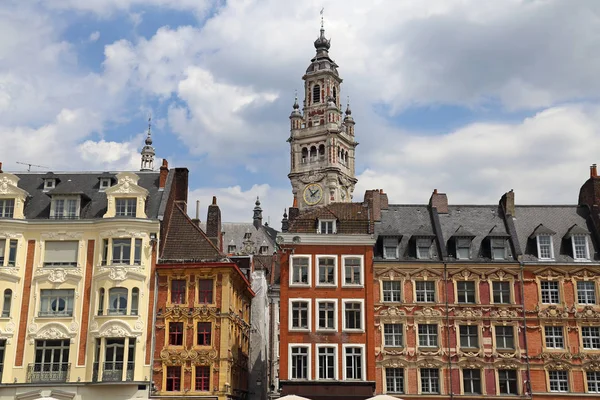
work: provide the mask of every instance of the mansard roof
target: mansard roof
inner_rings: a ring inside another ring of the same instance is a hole
[[[318,220],[336,220],[336,232],[339,234],[366,234],[370,233],[370,214],[369,209],[365,203],[333,203],[328,205],[307,209],[290,222],[288,232],[295,233],[317,233]]]

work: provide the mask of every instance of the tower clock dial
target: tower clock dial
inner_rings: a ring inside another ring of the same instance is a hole
[[[314,184],[307,185],[304,190],[303,195],[304,200],[307,205],[313,205],[317,204],[322,200],[323,196],[323,189],[319,184],[313,183]]]

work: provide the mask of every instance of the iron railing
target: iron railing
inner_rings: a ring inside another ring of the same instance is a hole
[[[93,374],[92,379],[95,383],[99,381],[99,372],[100,364],[102,364],[102,374],[101,381],[106,382],[116,382],[123,381],[123,372],[125,364],[126,364],[125,381],[133,381],[134,373],[134,362],[127,362],[129,363],[119,362],[105,362],[101,363],[95,362],[93,366]]]
[[[68,380],[70,369],[70,363],[34,363],[28,365],[27,376],[27,382],[31,383],[50,382],[65,382]]]

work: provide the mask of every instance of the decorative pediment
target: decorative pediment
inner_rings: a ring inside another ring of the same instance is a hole
[[[147,272],[144,268],[140,267],[105,266],[103,267],[97,268],[94,277],[95,280],[103,279],[109,279],[115,282],[120,282],[131,279],[132,280],[144,281],[147,277]]]
[[[444,366],[444,362],[442,360],[434,359],[424,359],[417,362],[417,366],[420,368],[441,368]]]
[[[568,309],[563,308],[555,305],[551,305],[546,308],[539,310],[538,315],[541,318],[550,318],[559,319],[568,318],[569,316]]]
[[[16,267],[0,267],[0,281],[7,281],[15,283],[16,282],[20,281],[21,278],[19,274],[19,269]]]
[[[455,309],[454,314],[457,317],[468,319],[473,319],[482,317],[483,313],[481,309],[471,308],[472,307],[469,307],[465,308],[459,308]]]
[[[519,317],[519,313],[515,310],[510,309],[506,308],[501,308],[499,309],[494,309],[494,310],[490,312],[490,316],[494,318],[498,318],[513,319]]]
[[[586,268],[582,268],[575,270],[569,272],[569,274],[572,278],[576,278],[584,280],[593,279],[597,278],[600,274],[600,271],[596,271],[587,267]]]
[[[463,268],[456,271],[450,273],[450,275],[453,279],[458,280],[472,280],[483,279],[484,277],[481,271],[477,271],[470,268]]]
[[[68,280],[71,280],[76,282],[82,279],[83,275],[83,271],[82,268],[54,268],[43,267],[36,269],[34,280],[47,280],[52,283],[62,283]]]
[[[403,279],[407,277],[407,273],[396,268],[387,268],[385,269],[379,269],[375,271],[375,276],[381,279],[390,280],[396,280]]]
[[[442,270],[439,270],[427,268],[420,268],[408,273],[408,274],[412,279],[416,279],[431,280],[440,279],[442,276]]]
[[[379,315],[382,316],[406,316],[406,312],[395,306],[389,306],[391,307],[384,308],[379,311]]]
[[[52,322],[45,324],[39,328],[37,324],[29,324],[29,335],[30,343],[34,343],[35,340],[44,339],[50,340],[63,339],[74,339],[77,333],[79,326],[76,322],[72,322],[68,328],[64,323],[55,322]]]
[[[165,348],[160,353],[160,360],[167,365],[181,365],[190,362],[195,365],[211,365],[217,358],[217,350],[213,348],[205,350],[187,349],[169,349]],[[236,351],[231,354],[237,353]]]
[[[585,320],[593,319],[595,320],[600,319],[600,312],[598,311],[592,306],[587,305],[582,308],[582,309],[575,312],[575,317],[578,319],[587,319]]]
[[[492,280],[506,281],[507,280],[515,279],[519,274],[517,270],[506,269],[502,268],[498,268],[490,271],[485,272],[484,275],[487,279]]]
[[[379,362],[379,363],[382,367],[391,368],[406,368],[408,365],[408,363],[402,359],[388,358]]]
[[[136,218],[147,218],[145,211],[145,202],[149,193],[148,190],[138,185],[139,176],[132,172],[121,172],[116,175],[118,181],[117,184],[105,190],[107,196],[108,204],[107,211],[103,218],[111,218],[116,216],[116,199],[120,197],[133,198],[137,198],[136,211]]]
[[[494,367],[497,369],[502,369],[515,370],[520,368],[521,367],[521,363],[515,359],[501,359],[495,362],[494,363]]]
[[[567,272],[553,267],[544,267],[546,268],[541,268],[537,270],[533,271],[533,275],[540,279],[545,279],[549,280],[564,279],[568,274]]]
[[[583,366],[583,369],[587,371],[600,371],[600,361],[592,361],[587,363],[586,362]]]
[[[94,337],[109,337],[113,338],[130,337],[138,337],[142,335],[142,331],[143,325],[140,321],[136,322],[135,330],[130,325],[122,321],[116,320],[109,320],[103,324],[96,330],[91,331]]]
[[[485,363],[484,363],[480,360],[476,358],[468,358],[461,360],[458,364],[461,368],[466,369],[480,369],[484,367]]]
[[[544,368],[548,370],[563,370],[568,371],[572,369],[573,367],[571,363],[563,361],[555,360],[545,364]]]
[[[14,322],[11,320],[4,325],[4,327],[0,328],[0,338],[8,340],[14,336],[15,330],[16,327]]]
[[[433,317],[438,317],[442,315],[441,311],[435,309],[431,307],[425,307],[420,310],[416,311],[415,312],[415,316],[426,317],[424,318]]]

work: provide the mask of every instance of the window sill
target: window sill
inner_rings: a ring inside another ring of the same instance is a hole
[[[293,283],[288,286],[291,288],[311,288],[311,285],[307,283]]]
[[[317,327],[316,332],[323,333],[337,333],[338,331],[338,329],[336,328],[318,328]]]
[[[43,319],[72,319],[73,317],[73,315],[67,316],[69,315],[37,315],[36,318]]]
[[[363,333],[366,331],[363,329],[352,329],[346,328],[342,330],[342,332],[347,333]]]
[[[342,288],[350,288],[348,289],[357,288],[364,288],[364,284],[344,284],[343,283]]]
[[[291,332],[309,332],[312,331],[308,328],[289,328],[288,331]]]
[[[337,287],[337,283],[319,283],[314,286],[318,288],[320,287],[327,288],[333,288]]]

